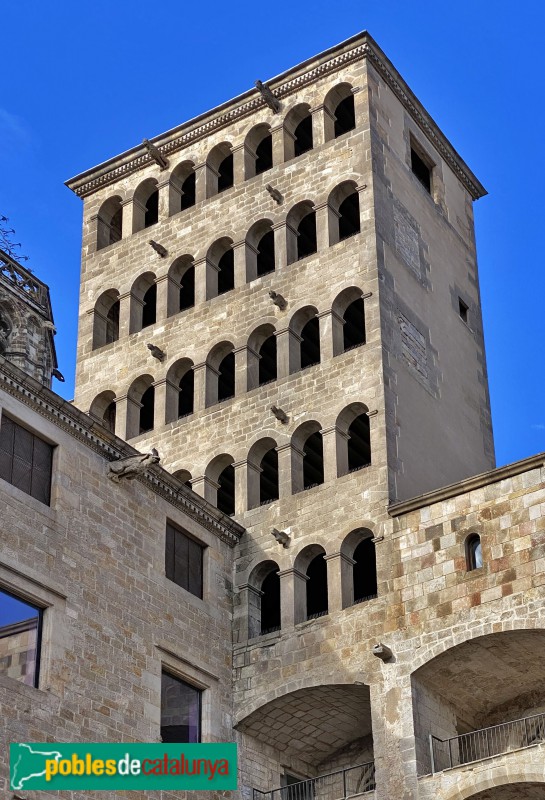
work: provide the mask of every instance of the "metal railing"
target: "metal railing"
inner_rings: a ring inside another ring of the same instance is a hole
[[[444,770],[481,760],[540,743],[545,741],[545,713],[509,722],[442,740],[430,734],[429,741],[432,773],[440,772]]]
[[[376,790],[374,761],[364,764],[344,769],[320,776],[302,781],[280,788],[263,792],[257,789],[253,789],[253,800],[345,800],[352,797]]]

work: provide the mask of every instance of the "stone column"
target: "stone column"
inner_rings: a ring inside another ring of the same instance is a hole
[[[133,202],[131,198],[122,202],[122,239],[129,237],[133,232]]]
[[[143,300],[137,297],[131,293],[130,300],[129,333],[134,333],[140,331],[142,328],[142,320],[144,304]]]
[[[119,295],[120,310],[119,311],[119,338],[129,335],[130,331],[131,300],[132,296],[130,291]]]
[[[285,269],[288,263],[287,242],[287,233],[286,222],[285,220],[272,226],[274,234],[275,264],[275,271],[279,272]]]
[[[285,161],[284,142],[284,127],[282,123],[275,126],[271,126],[272,148],[272,153],[273,167],[281,164]]]
[[[247,281],[246,258],[246,244],[245,240],[242,240],[232,244],[234,265],[234,287],[237,288],[245,285]]]
[[[277,346],[277,379],[279,380],[290,375],[290,368],[291,360],[290,355],[293,348],[292,339],[296,336],[289,327],[276,329],[275,333]],[[300,341],[300,337],[296,337],[295,342]]]
[[[326,106],[322,106],[323,110],[324,132],[324,139],[326,142],[335,139],[335,125],[336,117]]]
[[[303,473],[303,460],[305,452],[291,443],[291,485],[292,495],[304,490]]]
[[[207,167],[206,162],[195,166],[196,184],[195,192],[196,194],[196,204],[203,202],[207,197]]]
[[[317,252],[323,252],[329,248],[329,205],[326,201],[314,207],[316,214],[317,248]]]
[[[234,349],[235,359],[235,396],[239,396],[246,393],[248,384],[248,369],[249,349],[245,344],[241,347]]]
[[[323,144],[325,140],[324,127],[324,105],[320,105],[309,110],[312,116],[312,124],[313,148],[316,148]]]
[[[328,601],[329,612],[335,612],[351,606],[354,600],[353,593],[353,566],[356,562],[351,558],[345,555],[339,551],[324,557],[327,563]]]
[[[287,443],[276,448],[278,455],[278,467],[279,489],[279,498],[282,499],[291,496],[292,492],[291,463],[291,443]]]
[[[244,143],[231,148],[233,155],[233,185],[236,186],[242,184],[245,180],[245,148]]]
[[[205,499],[213,505],[216,506],[217,500],[217,491],[220,487],[218,483],[203,475],[194,478],[190,481],[192,490]]]
[[[182,194],[181,186],[174,181],[172,179],[169,183],[168,196],[168,216],[171,216],[181,211],[181,204]]]
[[[195,307],[205,302],[207,298],[207,261],[206,257],[197,259],[194,263],[195,267]]]
[[[156,318],[157,322],[166,320],[168,313],[168,301],[169,279],[168,275],[166,274],[156,278],[155,282],[157,289],[156,312]]]
[[[129,400],[127,394],[116,396],[115,401],[116,406],[115,429],[115,435],[120,438],[125,439],[127,435],[127,424],[128,404]]]
[[[151,384],[155,387],[154,398],[154,430],[157,430],[161,428],[165,425],[165,417],[167,397],[167,382],[166,378],[162,378]]]
[[[206,376],[207,366],[206,362],[202,362],[193,366],[194,376],[194,409],[195,413],[203,411],[206,407]]]
[[[165,412],[164,417],[165,423],[170,423],[176,421],[178,418],[178,408],[179,386],[165,378],[165,384],[166,388],[165,393]],[[157,415],[157,405],[155,411]]]
[[[278,572],[280,580],[281,612],[281,627],[283,631],[291,629],[296,624],[306,619],[306,584],[308,577],[295,568]]]
[[[145,221],[146,205],[141,202],[137,199],[133,197],[132,204],[132,229],[131,233],[135,233],[143,229]]]
[[[235,475],[235,514],[241,514],[250,509],[259,506],[259,476],[261,469],[250,460],[246,459],[233,464]],[[257,502],[255,502],[256,495],[255,487],[257,486]]]
[[[348,472],[348,458],[347,447],[348,435],[339,430],[336,425],[321,431],[323,444],[324,462],[324,482],[332,481]]]
[[[238,592],[239,606],[240,610],[239,621],[240,641],[244,641],[259,636],[261,631],[261,598],[264,592],[248,584],[244,584],[239,587]]]
[[[158,183],[158,221],[160,222],[168,218],[170,213],[170,182],[169,178],[166,178]]]
[[[343,340],[342,333],[344,321],[333,309],[329,309],[318,314],[320,338],[320,358],[322,362],[330,359],[335,355],[343,351]]]

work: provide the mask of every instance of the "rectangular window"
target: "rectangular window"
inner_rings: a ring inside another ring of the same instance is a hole
[[[0,589],[0,675],[8,676],[30,686],[37,686],[39,674],[39,660],[42,614],[42,610],[5,591]]]
[[[459,314],[462,320],[466,323],[468,323],[468,315],[469,307],[463,302],[461,298],[459,298]]]
[[[411,168],[413,173],[417,178],[428,193],[431,193],[431,182],[432,168],[411,145]]]
[[[201,741],[201,706],[202,690],[198,689],[163,670],[161,684],[161,738],[164,743],[197,743]]]
[[[184,531],[171,523],[167,521],[166,534],[166,577],[196,596],[202,599],[203,595],[203,554],[204,546],[192,538]]]
[[[2,415],[0,425],[0,477],[48,506],[50,502],[51,474],[53,447],[46,442],[6,416]]]

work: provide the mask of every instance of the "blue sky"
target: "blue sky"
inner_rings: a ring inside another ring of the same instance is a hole
[[[252,87],[257,78],[265,80],[364,29],[369,30],[490,193],[475,205],[482,297],[498,465],[545,450],[543,335],[545,284],[542,246],[544,166],[543,35],[545,12],[539,3],[473,2],[322,2],[229,3],[162,0],[156,2],[96,0],[90,2],[22,0],[2,6],[2,91],[0,95],[0,211],[9,217],[33,271],[50,285],[55,312],[59,365],[68,382],[53,387],[69,399],[73,392],[80,250],[81,201],[64,186],[65,180]]]

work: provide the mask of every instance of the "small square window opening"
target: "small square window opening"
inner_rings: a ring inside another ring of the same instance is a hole
[[[432,169],[413,147],[411,147],[411,168],[413,173],[428,193],[431,193],[431,179]]]
[[[465,304],[461,298],[458,298],[459,310],[459,315],[462,320],[468,325],[468,317],[469,307]]]

